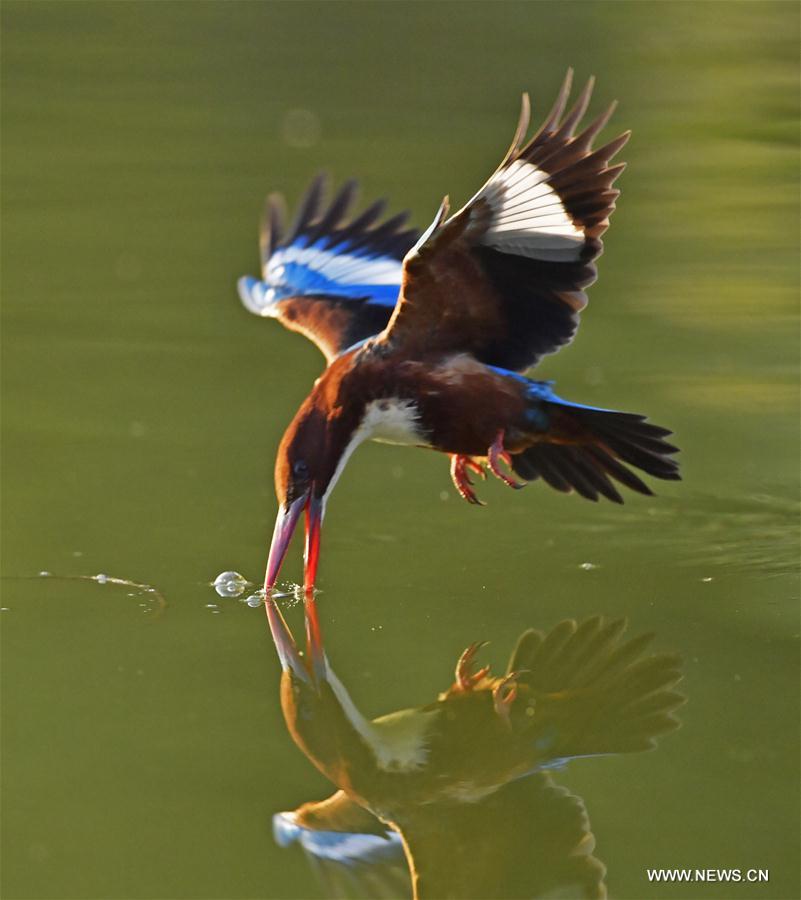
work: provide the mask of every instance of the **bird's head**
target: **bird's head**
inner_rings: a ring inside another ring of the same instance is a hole
[[[344,463],[349,437],[339,417],[325,410],[314,392],[300,409],[283,436],[276,458],[275,481],[278,509],[265,578],[265,589],[268,593],[274,586],[294,532],[301,516],[305,511],[306,524],[305,565],[304,580],[307,591],[313,590],[319,554],[321,527],[327,498]]]
[[[283,669],[280,686],[281,705],[287,727],[294,741],[311,762],[339,787],[358,794],[362,780],[369,780],[376,769],[376,759],[370,742],[373,737],[371,725],[357,709],[346,689],[332,670],[323,649],[312,596],[305,597],[306,651],[302,654],[273,598],[268,596],[264,601],[274,643]]]

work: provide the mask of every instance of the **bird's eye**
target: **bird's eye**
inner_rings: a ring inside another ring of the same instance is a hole
[[[295,462],[293,466],[293,473],[296,477],[301,478],[308,478],[308,467],[305,461],[301,460]]]

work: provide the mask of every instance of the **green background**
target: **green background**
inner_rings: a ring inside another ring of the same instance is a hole
[[[655,630],[658,648],[680,651],[686,664],[684,727],[651,754],[576,762],[558,778],[586,801],[614,897],[798,898],[797,296],[798,282],[798,6],[794,3],[2,3],[3,461],[3,897],[8,898],[294,898],[319,896],[303,858],[273,845],[271,813],[324,795],[329,786],[289,742],[277,703],[278,666],[261,611],[216,596],[207,583],[226,568],[260,579],[273,519],[272,461],[281,432],[321,368],[321,356],[304,339],[245,314],[235,295],[235,279],[257,271],[256,225],[265,192],[279,188],[293,201],[317,169],[362,179],[365,200],[385,194],[424,228],[446,191],[457,204],[471,195],[497,163],[513,133],[521,90],[531,92],[536,118],[548,108],[568,65],[599,78],[593,110],[619,98],[613,129],[633,128],[620,200],[576,344],[537,370],[571,400],[641,412],[676,430],[685,479],[618,508],[555,494],[539,484],[514,495],[497,482],[480,486],[488,508],[472,509],[455,498],[444,458],[403,448],[367,445],[350,461],[328,510],[320,578],[321,612],[331,659],[363,710],[372,715],[428,701],[447,686],[457,654],[474,639],[492,640],[487,656],[500,665],[521,629],[598,613],[629,616],[631,631]],[[645,868],[680,866],[770,868],[769,885],[648,885]],[[61,576],[103,573],[156,586],[168,604],[159,616],[151,595],[120,586],[31,577],[43,569]],[[287,563],[286,577],[301,577],[298,546]]]

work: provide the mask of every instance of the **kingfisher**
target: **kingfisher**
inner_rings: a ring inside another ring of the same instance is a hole
[[[291,226],[285,229],[284,200],[274,193],[267,198],[260,239],[262,278],[242,277],[237,286],[247,310],[278,321],[316,342],[328,364],[282,437],[274,469],[278,509],[265,576],[265,592],[273,589],[295,528],[303,512],[306,522],[304,581],[307,594],[313,596],[319,557],[321,526],[328,498],[353,451],[366,439],[432,449],[449,456],[451,479],[461,498],[479,505],[471,476],[491,474],[514,490],[539,479],[557,491],[622,503],[616,483],[647,496],[653,492],[631,469],[662,479],[679,479],[669,430],[646,422],[644,416],[578,404],[556,396],[552,382],[532,379],[525,374],[542,359],[572,341],[587,298],[585,290],[596,278],[595,265],[619,191],[613,186],[626,164],[611,162],[630,137],[629,131],[595,149],[594,141],[613,113],[615,104],[582,126],[595,82],[591,77],[567,112],[573,72],[569,69],[555,102],[540,128],[529,140],[530,103],[525,93],[513,141],[495,172],[462,208],[450,215],[447,195],[424,233],[408,227],[406,212],[384,219],[385,202],[380,200],[353,215],[358,185],[350,180],[328,201],[326,176],[315,177]]]
[[[369,720],[359,709],[331,667],[322,644],[308,643],[302,655],[273,598],[266,598],[270,627],[282,668],[280,691],[283,715],[292,738],[305,755],[339,790],[329,799],[277,817],[275,831],[283,844],[299,839],[312,854],[336,859],[352,871],[377,855],[398,883],[396,834],[400,836],[412,876],[415,897],[538,896],[555,889],[563,878],[588,886],[579,896],[605,896],[590,889],[599,884],[599,863],[590,856],[594,844],[582,806],[565,801],[573,796],[551,782],[549,772],[579,757],[636,752],[654,748],[658,738],[680,726],[674,712],[686,699],[675,688],[683,674],[677,654],[647,652],[652,634],[625,639],[626,620],[594,616],[579,622],[567,619],[546,632],[530,628],[519,637],[504,673],[494,676],[489,666],[476,662],[484,643],[474,643],[458,657],[453,684],[431,703]],[[521,865],[530,867],[526,894],[492,892],[505,878],[520,878]],[[360,835],[362,840],[343,843],[342,833]]]

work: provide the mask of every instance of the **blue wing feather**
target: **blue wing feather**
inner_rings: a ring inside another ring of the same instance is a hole
[[[275,317],[314,340],[330,360],[348,346],[379,332],[389,319],[398,297],[402,274],[402,259],[418,238],[418,230],[405,227],[407,213],[402,213],[378,223],[384,209],[384,201],[378,201],[354,218],[348,215],[357,193],[356,182],[347,182],[327,205],[324,199],[326,180],[321,174],[314,180],[301,204],[293,226],[284,234],[282,200],[275,196],[268,198],[261,234],[262,280],[244,276],[238,284],[240,298],[249,311],[262,317]],[[338,310],[335,318],[327,314],[333,306]]]
[[[298,844],[321,882],[326,894],[331,897],[382,898],[411,897],[412,892],[409,871],[400,834],[393,831],[377,834],[312,829],[299,824],[295,813],[283,812],[273,816],[273,833],[277,844],[283,848]]]

